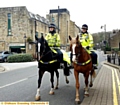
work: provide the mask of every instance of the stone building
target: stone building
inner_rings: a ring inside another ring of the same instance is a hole
[[[36,15],[28,11],[26,7],[25,6],[21,6],[19,7],[12,7],[0,8],[0,51],[4,50],[8,50],[8,51],[20,53],[24,51],[28,52],[32,54],[35,54],[35,45],[29,44],[28,45],[27,41],[35,41],[35,34],[39,36],[44,35],[48,33],[48,27],[49,21],[43,17],[37,14]]]
[[[66,9],[65,8],[61,9],[57,8],[59,9],[53,9],[48,12],[50,13],[46,15],[46,17],[49,21],[51,23],[57,24],[56,25],[58,29],[57,31],[59,34],[61,39],[61,43],[66,46],[69,42],[68,37],[70,34],[72,37],[77,35],[80,31],[80,28],[75,24],[76,23],[71,20],[70,19],[70,12]]]
[[[109,43],[112,49],[116,48],[120,50],[120,31],[117,32],[113,34],[110,34]]]
[[[61,39],[61,44],[66,46],[67,45],[69,41],[68,39],[68,35],[75,36],[78,32],[79,34],[79,28],[74,22],[70,20],[70,14],[68,10],[66,9],[59,9],[59,13],[58,14],[58,9],[52,10],[50,10],[50,13],[45,16],[48,18],[45,18],[37,14],[32,13],[27,10],[26,6],[20,6],[16,7],[10,7],[0,8],[0,51],[5,50],[11,51],[12,52],[19,53],[26,52],[35,55],[36,53],[35,48],[35,44],[29,43],[27,42],[34,42],[35,40],[35,33],[39,38],[41,35],[45,36],[48,32],[48,25],[51,23],[55,23],[57,26],[57,30],[60,35]]]

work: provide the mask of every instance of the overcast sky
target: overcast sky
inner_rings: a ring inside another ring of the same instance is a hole
[[[69,11],[71,16],[70,17],[73,22],[74,20],[76,24],[81,27],[82,24],[88,24],[89,28],[89,32],[91,33],[104,31],[104,29],[100,29],[100,26],[106,24],[106,29],[107,31],[111,31],[114,29],[120,29],[120,0],[0,0],[0,7],[4,7],[21,6],[26,6],[28,10],[29,11],[33,13],[38,14],[42,16],[46,17],[46,14],[50,12],[48,11],[51,9],[57,9],[59,4],[60,8],[67,8]]]

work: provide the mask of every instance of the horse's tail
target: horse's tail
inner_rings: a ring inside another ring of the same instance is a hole
[[[96,73],[94,69],[91,71],[91,73],[93,78],[97,77],[96,76]]]

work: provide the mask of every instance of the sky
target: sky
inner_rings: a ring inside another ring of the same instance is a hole
[[[57,9],[59,5],[60,8],[67,8],[70,13],[70,19],[75,22],[77,26],[81,27],[83,23],[84,24],[87,24],[89,28],[88,31],[91,33],[102,32],[104,31],[104,27],[102,30],[100,27],[105,25],[106,23],[106,31],[111,31],[114,29],[120,29],[120,0],[0,0],[0,5],[1,9],[3,7],[23,6],[26,6],[28,10],[29,11],[33,13],[38,14],[44,17],[46,17],[46,14],[48,14],[50,9]]]

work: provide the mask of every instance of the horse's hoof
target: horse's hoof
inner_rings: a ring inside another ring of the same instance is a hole
[[[50,91],[49,93],[50,95],[54,95],[54,91]]]
[[[66,81],[67,84],[69,84],[69,81]]]
[[[94,85],[92,84],[88,85],[91,87]]]
[[[58,87],[53,88],[56,89],[58,89]]]
[[[78,100],[75,100],[76,105],[77,104],[81,104],[81,102],[78,98]]]
[[[39,101],[40,100],[40,96],[36,96],[35,99],[35,101]]]
[[[89,94],[84,94],[84,97],[89,97]]]

